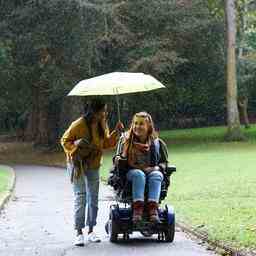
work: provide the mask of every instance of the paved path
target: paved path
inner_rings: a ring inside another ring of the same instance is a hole
[[[14,196],[0,215],[0,256],[31,256],[35,255],[44,256],[85,256],[95,255],[99,256],[108,255],[114,256],[127,255],[133,256],[138,255],[156,256],[159,252],[163,256],[171,255],[178,256],[209,256],[214,254],[190,239],[183,232],[176,232],[175,240],[173,244],[163,243],[159,243],[154,239],[148,239],[144,238],[138,234],[133,236],[133,240],[116,244],[110,243],[104,229],[104,225],[107,219],[111,195],[111,191],[105,186],[101,187],[98,224],[96,230],[101,236],[103,242],[96,244],[86,243],[84,247],[76,247],[72,246],[73,239],[72,218],[72,193],[68,178],[64,169],[33,166],[16,166],[15,169],[17,177]]]

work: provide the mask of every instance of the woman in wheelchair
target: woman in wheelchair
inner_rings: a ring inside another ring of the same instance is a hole
[[[158,214],[158,206],[163,178],[163,174],[167,166],[168,160],[168,154],[166,144],[160,139],[159,139],[155,130],[152,118],[148,113],[145,112],[135,113],[129,130],[120,139],[118,147],[117,154],[114,158],[114,161],[117,166],[121,159],[127,159],[127,172],[126,177],[132,186],[133,214],[132,219],[134,224],[141,222],[143,214],[145,208],[148,214],[150,222],[156,223],[160,222]]]

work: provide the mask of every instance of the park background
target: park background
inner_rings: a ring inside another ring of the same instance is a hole
[[[167,142],[169,148],[170,162],[177,165],[177,172],[173,177],[173,182],[169,191],[168,201],[174,204],[177,212],[178,220],[192,226],[197,230],[207,234],[212,241],[223,241],[227,244],[241,249],[255,250],[256,246],[256,186],[255,161],[256,139],[256,128],[254,124],[256,117],[256,1],[242,0],[234,1],[236,23],[228,24],[227,19],[230,9],[223,3],[230,1],[183,0],[175,1],[157,0],[129,0],[124,1],[106,0],[76,1],[10,0],[0,2],[0,130],[1,136],[0,153],[0,162],[10,164],[18,163],[35,164],[65,165],[64,157],[59,144],[60,137],[71,122],[81,115],[90,98],[65,97],[78,81],[95,76],[115,71],[142,72],[152,74],[168,88],[157,91],[120,97],[122,120],[127,127],[133,114],[138,111],[144,110],[151,113],[161,137]],[[110,108],[109,123],[111,128],[117,120],[115,98],[107,97]],[[0,190],[4,192],[7,188],[8,171],[0,170]],[[107,178],[112,152],[105,156],[102,172],[103,180]],[[237,30],[235,44],[230,44],[229,27]],[[235,62],[229,59],[232,46],[235,54]],[[234,74],[229,74],[229,65],[235,65]],[[236,117],[230,119],[230,113],[235,113]]]

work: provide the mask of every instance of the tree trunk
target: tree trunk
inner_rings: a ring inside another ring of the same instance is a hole
[[[241,16],[241,20],[240,33],[239,32],[240,36],[240,43],[241,41],[238,53],[238,57],[241,58],[243,57],[244,53],[244,47],[245,33],[247,25],[247,22],[246,15],[248,11],[248,7],[246,1],[242,4]]]
[[[39,114],[38,116],[39,108],[38,106],[39,102],[38,103],[39,96],[37,84],[32,87],[32,104],[28,119],[28,122],[25,131],[25,140],[32,141],[35,139],[38,132],[38,128]]]
[[[47,107],[43,105],[44,106],[40,106],[39,115],[38,131],[35,142],[36,145],[48,145],[49,143],[48,125],[46,124],[48,124],[47,119],[48,121],[48,114]]]
[[[35,142],[36,145],[48,145],[49,141],[48,116],[48,95],[47,95],[43,92],[41,87],[40,84],[37,84],[33,86],[32,91],[32,104],[30,112],[28,119],[28,123],[25,132],[25,138],[26,140]]]
[[[227,42],[227,119],[228,129],[226,137],[227,140],[239,140],[243,139],[243,135],[240,128],[240,124],[238,108],[237,95],[237,90],[236,67],[236,24],[235,5],[234,0],[226,0],[225,3],[226,20]]]
[[[239,100],[239,104],[241,116],[243,118],[244,122],[245,128],[250,128],[250,124],[248,116],[248,99],[249,98],[245,97]]]
[[[49,137],[50,133],[48,125],[49,119],[48,121],[49,105],[49,96],[47,91],[48,87],[48,84],[44,84],[46,83],[44,81],[40,81],[39,86],[39,96],[38,103],[39,107],[38,116],[39,120],[38,121],[38,131],[35,140],[35,144],[38,145],[48,145],[49,143]]]

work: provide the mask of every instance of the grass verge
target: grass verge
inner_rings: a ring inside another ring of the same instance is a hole
[[[9,195],[10,191],[12,188],[13,183],[14,175],[11,169],[8,167],[0,165],[0,209],[2,205],[2,204],[5,200],[8,195]]]

